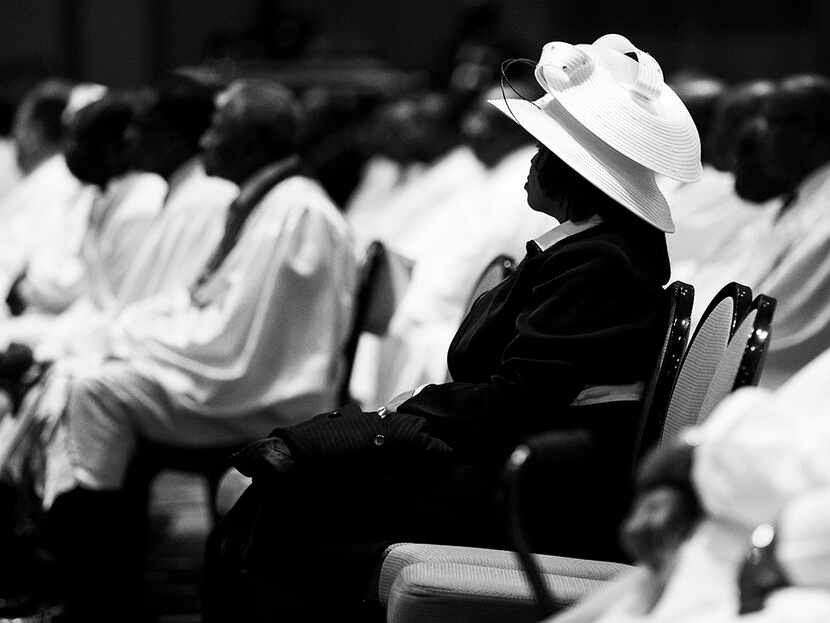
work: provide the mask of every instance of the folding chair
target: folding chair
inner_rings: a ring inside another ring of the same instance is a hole
[[[696,424],[700,416],[704,400],[720,363],[726,351],[729,341],[748,311],[752,301],[752,294],[750,288],[733,282],[722,288],[709,304],[695,330],[681,365],[677,381],[673,388],[659,444],[666,443],[674,439],[685,429]]]
[[[468,299],[465,311],[469,311],[476,300],[485,292],[491,289],[512,274],[515,270],[516,264],[514,259],[506,255],[501,254],[496,257],[485,267],[477,281]]]
[[[512,551],[456,546],[402,543],[387,548],[378,579],[378,599],[387,609],[387,620],[398,623],[421,620],[504,621],[534,621],[535,600],[525,572]],[[668,289],[667,330],[654,370],[644,392],[639,430],[635,439],[634,456],[637,462],[649,444],[657,441],[680,366],[690,330],[694,288],[682,282],[674,282]],[[532,558],[539,565],[534,588],[545,585],[556,598],[545,607],[564,608],[630,567],[620,563],[547,555],[536,555]],[[590,453],[589,442],[551,433],[549,444],[561,446],[561,452],[545,452],[552,455]],[[515,524],[512,533],[519,534]],[[512,506],[519,507],[514,497]]]
[[[502,254],[491,260],[482,272],[476,282],[467,300],[465,308],[465,314],[470,310],[477,299],[485,292],[493,288],[513,273],[516,267],[515,260],[508,256]],[[448,370],[445,381],[451,382],[452,378]]]
[[[381,242],[375,241],[369,245],[358,279],[358,288],[356,293],[352,329],[344,348],[345,367],[338,394],[338,404],[342,405],[352,401],[349,389],[361,334],[368,333],[379,336],[385,335],[398,304],[408,285],[413,265],[411,261],[387,249]]]
[[[771,339],[771,325],[776,305],[776,299],[760,294],[752,304],[751,308],[736,330],[716,370],[711,384],[703,402],[698,419],[698,423],[704,421],[721,401],[731,392],[741,387],[756,385],[762,372],[764,359]]]

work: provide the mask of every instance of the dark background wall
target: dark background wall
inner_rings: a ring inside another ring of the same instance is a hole
[[[145,82],[168,68],[200,62],[207,55],[285,56],[294,43],[318,54],[343,55],[366,52],[408,69],[433,67],[451,41],[461,13],[470,0],[5,0],[0,3],[0,81],[7,85],[31,73],[59,73],[75,78],[125,86]],[[550,39],[588,41],[605,32],[621,32],[655,55],[669,72],[685,67],[698,68],[732,80],[802,71],[830,71],[830,2],[819,0],[755,0],[751,3],[708,0],[669,1],[589,2],[582,0],[500,0],[496,37],[510,40],[518,54],[534,57],[542,43]],[[295,20],[284,20],[286,14],[297,16]]]

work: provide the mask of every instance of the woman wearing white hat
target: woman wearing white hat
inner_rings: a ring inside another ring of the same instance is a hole
[[[494,103],[542,144],[527,178],[528,204],[562,223],[528,245],[528,254],[511,277],[480,297],[464,320],[447,354],[454,381],[399,396],[377,412],[363,413],[353,405],[273,433],[236,456],[236,467],[255,481],[230,514],[224,532],[213,535],[222,557],[210,597],[236,590],[247,594],[258,575],[269,589],[264,599],[231,598],[227,615],[240,619],[239,603],[256,603],[258,610],[286,620],[343,613],[363,591],[385,543],[404,540],[504,546],[503,513],[492,504],[501,463],[515,444],[529,434],[555,429],[588,429],[598,447],[592,468],[557,481],[557,501],[567,500],[569,512],[556,511],[556,525],[547,525],[548,550],[607,556],[619,505],[617,474],[624,477],[642,385],[650,372],[664,331],[662,287],[670,276],[664,233],[674,230],[669,207],[654,182],[657,173],[685,181],[695,180],[701,171],[699,138],[687,110],[664,82],[657,62],[619,35],[608,35],[589,45],[546,44],[535,74],[546,95],[534,102],[511,98]],[[310,559],[346,566],[322,604],[312,578],[298,569]],[[214,614],[221,619],[221,604],[213,603]],[[588,471],[602,474],[599,480],[589,480]]]

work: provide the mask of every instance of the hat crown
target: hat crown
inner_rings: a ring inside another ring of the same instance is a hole
[[[619,67],[620,57],[625,58],[630,68],[633,60],[636,64],[636,68],[632,86],[633,92],[646,101],[650,102],[659,98],[665,85],[662,70],[658,62],[649,54],[635,47],[627,38],[617,34],[609,34],[601,37],[594,42],[593,47],[615,53],[617,62],[610,65],[609,69],[619,79],[619,74],[613,70]],[[630,54],[636,56],[636,61],[628,56]]]
[[[551,94],[582,83],[589,78],[595,69],[593,60],[586,52],[571,44],[557,41],[545,45],[535,71],[535,77],[544,90]]]
[[[611,34],[599,38],[591,45],[573,45],[565,42],[557,41],[548,43],[544,46],[535,71],[535,77],[544,90],[552,95],[572,87],[585,83],[596,70],[597,62],[622,87],[630,91],[639,103],[647,105],[659,98],[664,88],[664,82],[662,70],[656,60],[650,55],[637,48],[627,39],[620,35]],[[631,58],[628,54],[633,54],[637,59]]]

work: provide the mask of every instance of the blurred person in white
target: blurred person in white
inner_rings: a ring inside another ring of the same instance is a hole
[[[0,215],[3,225],[0,235],[0,291],[6,292],[20,272],[25,268],[28,257],[32,251],[49,243],[54,237],[54,224],[59,223],[62,212],[76,200],[81,190],[81,183],[70,173],[62,152],[65,130],[62,119],[71,91],[71,86],[63,81],[49,80],[38,85],[24,98],[16,113],[13,130],[17,163],[23,177],[0,201]]]
[[[360,246],[364,247],[374,240],[380,240],[394,251],[416,262],[431,251],[418,245],[418,232],[432,223],[454,201],[469,188],[482,182],[484,172],[483,167],[468,146],[458,144],[459,136],[456,120],[456,112],[447,97],[437,93],[427,93],[411,99],[403,100],[392,106],[381,121],[381,131],[388,135],[380,142],[385,145],[384,150],[392,160],[401,163],[399,171],[406,171],[405,179],[386,177],[397,180],[388,191],[379,193],[369,201],[364,195],[371,189],[357,190],[346,213]],[[366,172],[381,177],[382,168],[371,160]]]
[[[667,241],[672,265],[673,278],[694,283],[695,272],[701,264],[730,253],[730,248],[748,225],[770,219],[779,205],[774,200],[758,205],[740,197],[735,190],[735,154],[741,129],[759,114],[765,98],[774,90],[770,81],[754,81],[718,91],[707,80],[700,84],[694,81],[686,85],[686,99],[691,111],[700,113],[695,117],[704,140],[704,166],[703,177],[699,182],[677,186],[670,197],[677,230]]]
[[[355,233],[356,241],[360,248],[364,248],[373,241],[373,223],[379,209],[402,187],[422,174],[425,168],[424,164],[413,160],[408,146],[411,142],[402,130],[412,126],[405,123],[405,119],[415,113],[415,103],[410,97],[382,106],[374,113],[367,126],[366,148],[371,155],[365,165],[358,184],[345,206],[346,218]]]
[[[154,103],[137,116],[131,128],[129,137],[135,168],[161,176],[169,183],[164,204],[126,276],[115,302],[116,309],[121,309],[137,301],[190,286],[199,275],[222,237],[228,206],[238,193],[238,187],[230,181],[206,174],[200,159],[199,139],[209,127],[214,109],[215,89],[186,77],[171,77],[157,87]]]
[[[710,255],[689,280],[696,286],[696,299],[702,307],[723,283],[734,280],[777,298],[778,306],[773,324],[773,339],[768,353],[762,385],[776,387],[830,345],[830,268],[827,250],[830,243],[830,212],[827,208],[830,193],[830,81],[818,76],[800,76],[783,80],[765,100],[761,115],[739,132],[735,162],[736,191],[742,198],[759,203],[781,195],[780,207],[746,226],[733,241],[723,245],[723,251]]]
[[[201,272],[222,236],[227,209],[239,189],[231,182],[206,175],[199,159],[199,139],[209,125],[214,105],[214,89],[189,78],[172,76],[161,83],[152,95],[153,101],[137,114],[127,131],[133,167],[137,170],[159,175],[169,183],[161,211],[154,219],[129,268],[120,289],[108,300],[76,305],[76,309],[49,325],[37,343],[38,359],[51,359],[70,354],[91,354],[97,339],[102,340],[109,324],[128,306],[153,296],[162,296],[191,285]],[[27,279],[20,288],[25,300],[31,300],[27,293],[38,288]]]
[[[502,87],[494,85],[485,91],[477,105],[464,117],[461,135],[487,170],[481,184],[471,185],[439,214],[418,235],[418,245],[431,250],[415,264],[409,285],[390,324],[389,337],[385,340],[380,356],[378,392],[373,401],[379,404],[409,388],[445,381],[447,376],[446,352],[462,318],[472,289],[481,272],[492,259],[501,254],[517,258],[523,257],[527,242],[557,223],[550,215],[527,209],[527,195],[524,184],[530,162],[537,150],[535,140],[488,102],[502,97]],[[531,79],[513,81],[512,86],[521,97],[535,97],[538,87]]]
[[[356,190],[345,216],[354,230],[359,249],[378,239],[393,253],[402,258],[398,261],[409,269],[436,253],[434,238],[436,228],[445,224],[447,215],[457,211],[470,193],[479,187],[485,178],[485,168],[467,145],[460,145],[456,111],[447,97],[436,93],[428,93],[403,99],[382,110],[376,125],[374,140],[381,150],[380,156],[369,161],[362,186]],[[361,338],[354,364],[353,389],[356,397],[367,404],[380,405],[398,392],[402,381],[404,389],[411,387],[392,369],[384,368],[383,359],[398,348],[394,340],[382,340],[365,333]],[[406,282],[399,288],[405,292]]]
[[[636,509],[622,531],[638,566],[552,621],[557,623],[650,621],[760,622],[830,621],[830,533],[830,459],[826,450],[830,442],[830,350],[777,389],[744,388],[729,396],[700,428],[690,430],[679,443],[654,455],[641,474]],[[779,568],[758,559],[775,555]],[[777,545],[770,548],[774,526],[778,531]]]
[[[83,273],[83,265],[80,255],[80,250],[87,228],[91,206],[101,191],[95,185],[82,182],[81,188],[71,201],[63,205],[61,211],[54,214],[52,218],[38,219],[37,228],[41,233],[41,242],[30,250],[24,267],[6,293],[6,305],[13,316],[19,316],[29,307],[49,313],[57,313],[68,307],[78,294]],[[73,87],[62,115],[63,128],[69,128],[78,112],[86,106],[102,98],[108,89],[100,84],[84,83]]]
[[[220,94],[211,125],[201,140],[205,171],[239,185],[242,192],[229,208],[223,235],[206,268],[190,289],[128,309],[114,329],[110,357],[99,366],[77,368],[57,362],[41,389],[41,401],[24,404],[21,422],[26,422],[28,405],[39,426],[26,440],[45,452],[44,500],[56,538],[72,620],[98,620],[115,609],[126,614],[131,587],[117,571],[130,563],[123,550],[130,542],[128,508],[122,487],[138,439],[195,447],[239,443],[264,434],[275,425],[295,423],[334,405],[344,340],[350,327],[355,268],[351,236],[340,214],[317,183],[301,175],[295,150],[302,114],[289,91],[270,81],[239,81]],[[28,460],[25,448],[19,444],[6,466]]]
[[[95,187],[98,191],[90,207],[76,258],[67,261],[64,255],[50,261],[34,263],[32,279],[25,271],[16,281],[6,300],[20,317],[7,321],[0,329],[0,340],[5,344],[16,342],[36,347],[49,332],[64,327],[85,326],[85,322],[115,301],[162,205],[167,185],[158,174],[135,170],[128,135],[129,128],[139,107],[147,104],[143,100],[124,93],[112,92],[82,108],[73,116],[66,140],[65,159],[70,171],[81,182]],[[59,326],[54,323],[58,314],[61,318]]]

